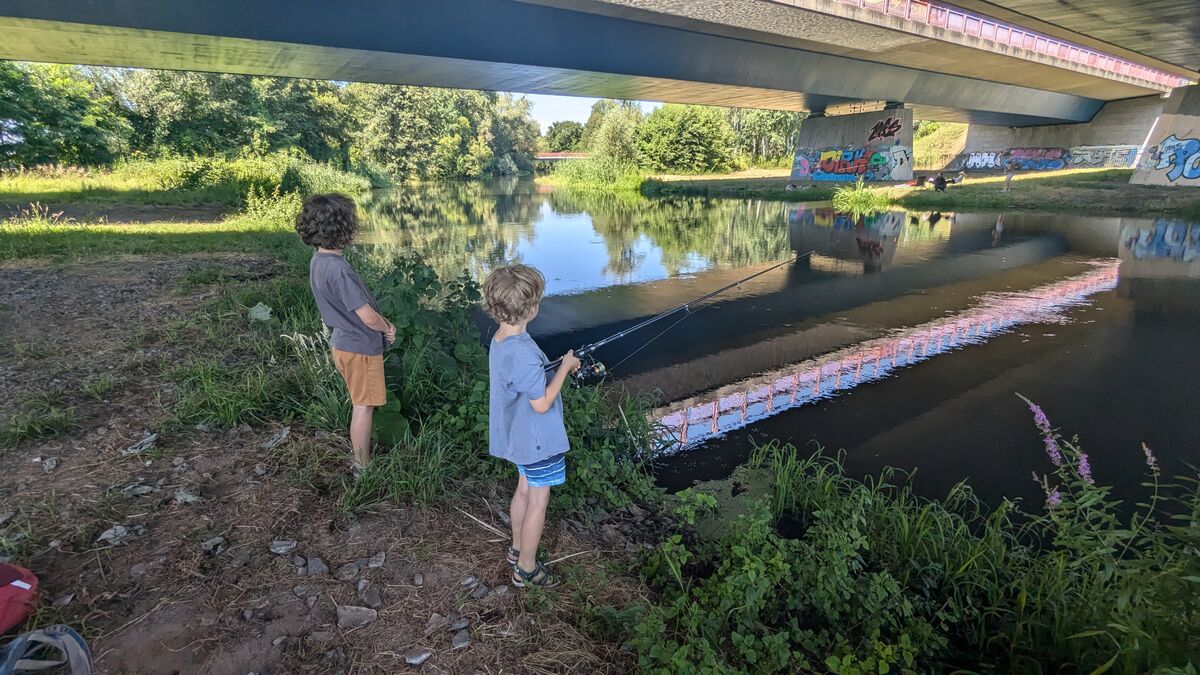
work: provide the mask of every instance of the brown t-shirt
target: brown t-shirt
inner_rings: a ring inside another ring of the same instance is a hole
[[[332,329],[331,346],[341,351],[370,355],[382,355],[384,348],[383,334],[368,327],[354,311],[368,305],[378,312],[377,302],[362,281],[342,255],[331,253],[315,252],[310,262],[310,284],[322,321]]]

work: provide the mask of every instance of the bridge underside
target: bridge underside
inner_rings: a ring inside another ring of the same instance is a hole
[[[361,0],[339,3],[316,0],[209,0],[205,2],[165,3],[155,0],[0,0],[0,58],[25,60],[208,71],[570,95],[593,96],[797,110],[851,111],[899,101],[911,105],[918,119],[946,119],[993,125],[1025,126],[1088,121],[1107,100],[1154,92],[1064,70],[1058,77],[1062,86],[1048,87],[1055,73],[1043,64],[1013,64],[1013,58],[931,40],[913,47],[914,35],[904,39],[909,53],[923,48],[930,64],[947,64],[930,70],[859,58],[797,42],[705,30],[707,24],[655,21],[510,0],[457,0],[448,3],[417,0]],[[1006,82],[938,71],[955,71],[954,64],[986,72],[991,58]],[[1037,87],[1015,83],[1025,71]]]

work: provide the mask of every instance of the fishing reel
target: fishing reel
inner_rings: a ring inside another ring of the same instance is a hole
[[[589,353],[580,357],[581,365],[572,375],[572,385],[576,388],[597,384],[602,381],[607,374],[607,370],[604,364]]]

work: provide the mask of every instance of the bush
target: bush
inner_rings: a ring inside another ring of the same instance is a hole
[[[153,189],[164,191],[187,190],[195,191],[204,190],[233,201],[241,201],[252,191],[269,194],[277,188],[284,193],[293,192],[304,196],[324,192],[344,192],[352,194],[370,189],[373,181],[365,176],[339,170],[294,154],[277,153],[269,155],[228,159],[217,157],[168,157],[152,160],[134,160],[119,164],[113,168],[113,175],[120,178],[133,178]]]
[[[570,187],[586,189],[598,189],[610,191],[638,191],[645,178],[644,174],[631,164],[623,164],[612,160],[600,158],[590,158],[557,162],[547,179],[549,183]]]
[[[723,109],[706,106],[667,104],[657,109],[647,118],[638,131],[637,146],[643,165],[650,170],[686,173],[723,172],[730,170],[734,152],[734,134]]]
[[[1160,484],[1154,453],[1143,447],[1150,479],[1148,500],[1130,514],[1093,480],[1086,453],[1055,431],[1039,408],[1031,405],[1047,450],[1051,471],[1035,478],[1047,493],[1044,513],[1026,513],[1009,503],[987,511],[964,484],[939,503],[914,496],[905,480],[893,485],[894,472],[864,483],[846,476],[838,459],[818,454],[801,460],[793,447],[772,443],[755,449],[749,466],[765,469],[774,486],[767,496],[753,501],[715,543],[672,535],[648,561],[642,574],[662,593],[659,604],[643,607],[629,635],[646,672],[947,672],[964,668],[998,672],[1189,672],[1200,650],[1200,493],[1200,483],[1192,475],[1171,486]]]
[[[840,185],[834,188],[832,204],[836,210],[860,215],[873,213],[887,209],[891,203],[891,198],[887,192],[877,189],[867,187],[861,177],[852,185]]]

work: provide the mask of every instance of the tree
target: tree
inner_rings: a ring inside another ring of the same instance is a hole
[[[623,108],[641,113],[641,109],[638,103],[626,100],[610,99],[600,99],[593,104],[587,121],[581,134],[579,148],[590,148],[595,135],[608,112],[617,108]]]
[[[723,109],[706,106],[668,104],[657,109],[648,117],[638,133],[637,145],[643,164],[653,170],[696,173],[708,171],[725,171],[729,169],[733,155],[734,135]]]
[[[638,158],[638,130],[642,122],[641,110],[635,106],[618,105],[610,108],[604,114],[596,130],[592,135],[588,149],[594,158],[615,163],[619,165],[636,165]]]
[[[577,150],[580,146],[584,128],[581,123],[569,121],[558,121],[551,124],[545,136],[547,148],[553,152],[563,152]]]
[[[757,162],[777,160],[791,157],[794,153],[796,140],[802,122],[807,113],[770,110],[733,108],[728,110],[728,118],[736,139],[735,143],[737,151]]]
[[[21,165],[32,165],[56,162],[60,163],[93,165],[109,163],[121,153],[129,132],[128,126],[117,112],[112,100],[94,86],[78,67],[63,65],[0,63],[0,161]]]
[[[533,166],[533,156],[536,151],[540,133],[539,127],[530,115],[531,102],[525,97],[515,99],[510,95],[504,94],[495,98],[492,128],[492,147],[493,161],[489,172],[495,175],[506,175],[531,171]]]

